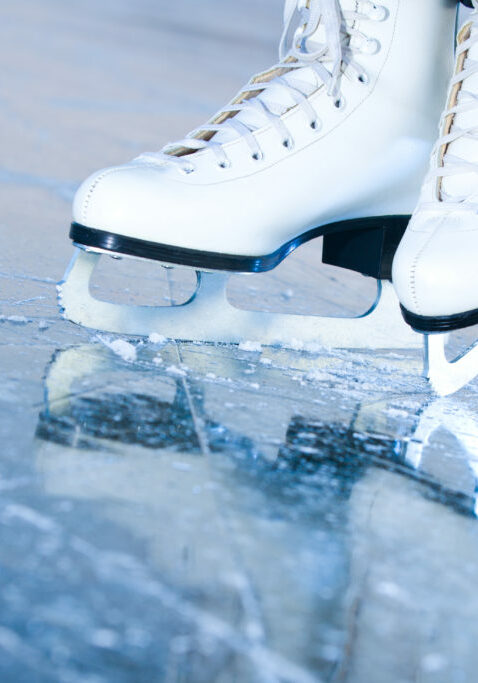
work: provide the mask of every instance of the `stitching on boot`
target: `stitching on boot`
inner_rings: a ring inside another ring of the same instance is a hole
[[[416,286],[416,271],[418,263],[424,249],[428,244],[428,241],[425,246],[420,250],[413,260],[410,275],[409,288],[413,303],[418,314],[421,314],[421,309],[418,300]]]
[[[124,169],[119,168],[115,169],[109,169],[105,171],[99,176],[95,180],[91,185],[87,193],[83,203],[82,210],[82,217],[86,222],[89,207],[92,196],[99,183],[107,176]]]
[[[444,219],[442,219],[430,234],[427,240],[415,257],[412,264],[410,276],[410,291],[415,308],[418,314],[422,315],[422,310],[418,298],[416,277],[418,264],[421,258],[431,242],[442,223]]]
[[[129,169],[129,167],[120,166],[120,167],[107,169],[99,176],[95,180],[91,185],[87,193],[83,203],[82,210],[82,217],[86,222],[90,202],[95,191],[100,182],[106,177],[112,174],[121,172]],[[156,170],[158,169],[158,165],[153,163],[144,163],[140,166],[143,168],[150,168]]]

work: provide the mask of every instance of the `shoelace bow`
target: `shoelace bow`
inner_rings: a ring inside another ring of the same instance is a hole
[[[369,11],[343,11],[338,0],[288,0],[286,7],[285,25],[280,45],[279,62],[266,72],[253,77],[249,83],[228,106],[218,112],[209,123],[194,130],[182,140],[167,144],[161,151],[142,154],[137,160],[176,164],[183,172],[190,173],[196,169],[190,158],[196,152],[208,149],[214,151],[218,165],[226,169],[230,164],[222,144],[215,139],[216,134],[226,129],[237,138],[243,138],[248,145],[253,159],[260,160],[263,154],[253,132],[270,123],[276,130],[284,147],[292,147],[291,136],[281,117],[291,106],[285,107],[277,95],[280,91],[292,97],[295,104],[302,108],[312,129],[320,129],[319,119],[308,98],[311,93],[311,84],[300,79],[299,69],[310,67],[318,79],[313,91],[325,85],[328,95],[340,106],[340,81],[346,67],[352,67],[358,77],[365,83],[366,76],[353,57],[358,48],[351,45],[351,38],[356,36],[364,43],[370,43],[375,50],[378,46],[352,25],[358,20],[368,19],[382,20],[387,9],[369,0],[361,0],[361,7]],[[236,116],[241,112],[253,110],[261,122],[261,126],[242,121]],[[317,45],[312,39],[320,25],[324,28],[325,42]],[[266,93],[272,85],[276,89],[274,98],[266,103],[259,95]]]
[[[467,53],[478,41],[478,0],[472,0],[473,8],[473,13],[466,23],[471,23],[470,36],[457,47],[456,55],[458,65],[464,59],[460,69],[453,77],[451,81],[451,88],[459,88],[454,105],[450,107],[443,113],[440,123],[440,130],[446,131],[438,140],[435,146],[434,153],[439,153],[439,166],[431,170],[429,178],[436,179],[436,200],[439,202],[426,205],[435,209],[439,206],[445,210],[462,208],[468,210],[474,207],[478,210],[478,203],[471,205],[467,200],[468,194],[459,195],[447,193],[442,186],[444,178],[462,174],[478,173],[478,163],[467,160],[448,151],[449,146],[459,139],[469,139],[478,144],[478,125],[459,126],[456,121],[457,116],[475,110],[478,114],[478,93],[466,89],[466,80],[478,72],[478,61],[471,59]]]

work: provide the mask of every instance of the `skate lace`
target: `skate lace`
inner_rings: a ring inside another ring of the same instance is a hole
[[[355,60],[355,53],[377,53],[381,47],[378,41],[369,38],[353,25],[359,20],[383,21],[388,14],[385,7],[369,0],[359,0],[354,11],[342,10],[339,0],[286,0],[285,25],[280,44],[279,57],[280,61],[267,71],[253,77],[247,86],[241,90],[233,101],[214,116],[207,124],[192,131],[182,140],[168,144],[158,152],[146,152],[137,159],[142,161],[176,165],[182,172],[191,173],[196,169],[190,157],[199,151],[212,150],[220,168],[227,168],[231,165],[223,146],[225,132],[227,142],[239,138],[245,140],[255,161],[263,160],[263,154],[254,132],[270,124],[277,132],[279,141],[286,149],[293,149],[293,139],[282,118],[283,114],[297,106],[303,111],[310,127],[318,132],[322,124],[308,97],[324,86],[327,94],[339,110],[345,103],[340,91],[341,80],[348,66],[346,77],[352,78],[350,71],[365,85],[369,77]],[[316,78],[316,83],[311,85],[300,72],[305,67],[311,69]],[[324,42],[320,44],[313,38],[320,26],[323,30]],[[253,114],[254,123],[248,118],[247,114]],[[291,99],[296,104],[283,104]]]
[[[440,123],[440,130],[444,132],[437,142],[433,151],[433,157],[438,156],[438,166],[430,171],[428,178],[436,183],[436,190],[435,201],[422,204],[422,208],[440,208],[446,211],[452,210],[478,210],[478,203],[470,203],[468,194],[457,195],[446,192],[443,186],[444,179],[456,175],[478,173],[478,164],[450,152],[449,147],[456,141],[466,139],[478,143],[478,125],[458,125],[456,117],[478,109],[478,93],[467,90],[465,86],[468,79],[478,72],[478,61],[472,59],[467,55],[470,49],[478,40],[478,0],[472,0],[474,11],[466,23],[471,25],[468,38],[458,45],[456,53],[458,68],[451,81],[451,94],[449,100],[450,104],[442,115]],[[456,98],[452,97],[456,90]]]

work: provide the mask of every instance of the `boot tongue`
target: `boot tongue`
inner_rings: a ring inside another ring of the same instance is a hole
[[[269,82],[266,90],[258,95],[257,99],[266,105],[267,109],[275,115],[282,115],[289,109],[297,104],[291,92],[278,83],[274,84],[274,77],[270,78],[265,76],[263,80]],[[310,86],[306,94],[311,95],[317,88],[318,80],[316,72],[310,67],[305,66],[302,68],[293,70],[289,73],[282,75],[282,80],[291,84],[300,81],[301,89],[305,91],[306,86]],[[316,30],[308,38],[305,46],[308,52],[313,52],[326,45],[328,39],[324,22],[320,20]],[[237,114],[234,118],[252,128],[258,128],[264,126],[264,119],[259,112],[251,108],[247,108]],[[226,125],[223,129],[216,133],[214,137],[215,141],[222,144],[238,137],[238,133]],[[338,4],[342,11],[356,11],[356,0],[341,0]],[[296,0],[286,0],[284,15],[286,21],[297,5]],[[327,61],[327,57],[324,57],[323,62],[327,69],[332,68],[332,63]],[[322,1],[328,2],[332,0],[310,0],[310,3],[319,3]]]
[[[477,194],[477,177],[476,173],[469,172],[463,171],[443,178],[441,188],[443,200],[453,201],[457,198]],[[460,138],[448,145],[444,159],[445,166],[448,155],[456,157],[475,164],[478,157],[478,139],[466,136]],[[454,116],[451,130],[476,128],[478,124],[478,102],[468,110]],[[464,79],[457,97],[457,103],[467,103],[471,101],[464,92],[468,91],[478,95],[478,72]],[[478,38],[478,29],[469,24],[461,29],[459,36],[459,44],[473,35]],[[466,70],[469,60],[478,62],[478,41],[473,44],[465,55],[465,60],[463,66]]]
[[[322,21],[317,28],[317,29],[311,36],[309,40],[314,43],[325,44],[327,39],[325,29]],[[355,12],[357,8],[357,0],[335,0],[342,13]]]
[[[307,6],[312,22],[320,11],[328,11],[329,14],[335,11],[339,13],[355,12],[357,9],[357,0],[309,0]],[[288,32],[284,39],[285,44],[282,49],[289,50],[293,47],[293,42],[296,30],[303,26],[303,12],[297,6],[299,0],[286,0],[284,15],[284,24],[290,23]],[[313,50],[320,46],[326,45],[327,41],[326,29],[323,20],[320,20],[315,32],[311,33],[307,42],[307,48]],[[286,56],[282,53],[281,58]]]

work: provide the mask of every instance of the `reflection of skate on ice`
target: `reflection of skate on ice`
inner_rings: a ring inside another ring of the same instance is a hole
[[[473,680],[476,668],[475,640],[464,637],[475,618],[474,589],[478,567],[476,538],[477,420],[470,410],[452,402],[437,401],[413,416],[406,410],[406,426],[399,407],[383,403],[359,405],[349,424],[340,411],[335,420],[297,416],[292,421],[279,460],[290,476],[296,470],[303,484],[309,475],[316,484],[327,481],[336,498],[331,516],[336,520],[345,516],[343,538],[348,575],[342,603],[343,619],[348,625],[346,654],[338,679],[380,683],[385,680],[413,680],[422,668],[424,680],[453,680],[452,667],[466,680]]]
[[[152,448],[174,447],[191,452],[197,452],[200,446],[190,412],[189,398],[182,378],[168,373],[168,366],[174,370],[177,357],[174,347],[167,345],[160,350],[165,371],[158,383],[158,366],[154,364],[154,353],[147,347],[138,352],[138,364],[119,363],[118,358],[108,347],[101,344],[86,344],[55,353],[48,367],[45,380],[45,409],[40,417],[39,434],[46,439],[77,446],[104,447],[101,440],[116,441]],[[284,438],[291,411],[286,400],[270,410],[264,410],[265,397],[251,390],[244,374],[244,363],[217,351],[208,354],[194,354],[194,376],[188,377],[189,392],[194,395],[195,409],[200,414],[202,427],[207,431],[213,447],[244,448],[272,459],[277,450],[277,446],[267,444],[267,439],[276,443]],[[261,405],[260,434],[263,444],[255,446],[258,434],[258,422],[250,419],[249,413],[243,420],[237,411],[223,410],[233,397],[234,405],[250,405],[255,401]],[[261,382],[261,373],[267,373],[267,367],[259,365],[253,376],[254,383]],[[222,414],[217,424],[207,416]],[[235,434],[239,422],[241,434]],[[101,441],[95,446],[95,438]]]
[[[46,374],[46,403],[37,434],[37,462],[47,494],[85,507],[97,525],[110,524],[112,535],[130,533],[141,548],[140,562],[161,586],[167,586],[181,605],[191,605],[217,617],[245,639],[248,648],[239,665],[262,647],[272,656],[279,651],[288,663],[299,662],[305,668],[271,669],[277,680],[326,680],[341,660],[364,671],[351,678],[382,683],[388,671],[404,671],[403,680],[412,680],[419,659],[429,653],[429,633],[439,634],[442,656],[453,658],[457,639],[440,637],[451,628],[442,616],[451,602],[454,626],[475,608],[468,600],[478,564],[472,523],[456,511],[470,514],[472,489],[464,462],[477,446],[468,438],[477,432],[473,416],[450,402],[431,405],[415,418],[410,409],[403,416],[395,403],[344,401],[340,389],[322,404],[290,400],[286,384],[277,395],[277,410],[266,410],[270,433],[276,435],[280,455],[276,463],[262,457],[259,421],[261,396],[244,392],[249,401],[243,423],[236,416],[229,425],[224,405],[228,387],[206,379],[216,360],[215,375],[234,378],[234,401],[239,373],[230,349],[190,347],[200,370],[181,379],[164,376],[152,369],[151,348],[138,351],[138,364],[122,363],[108,348],[87,345],[56,355]],[[169,433],[171,446],[153,439],[155,429],[182,428],[188,424],[187,408],[192,397],[205,434],[222,428],[223,440],[207,453]],[[443,425],[463,444],[458,477],[451,449],[435,448],[429,433]],[[414,466],[406,450],[418,439],[428,440]],[[175,344],[160,347],[166,365],[175,352]],[[227,681],[231,659],[216,665]],[[282,403],[297,409],[278,420]],[[71,437],[54,439],[55,420],[65,419],[55,434]],[[313,469],[295,465],[300,457],[307,458]],[[98,547],[94,565],[101,566],[103,550]],[[127,420],[114,420],[118,412],[126,409]],[[157,637],[169,639],[168,623]],[[350,632],[360,646],[349,647]],[[264,375],[280,372],[274,368],[264,368]],[[464,656],[463,669],[468,672],[471,665]],[[182,382],[188,385],[188,396],[181,391]],[[306,679],[306,668],[316,677]],[[228,650],[222,641],[217,650]],[[252,680],[246,673],[238,680]]]
[[[472,410],[442,398],[417,411],[416,417],[410,416],[410,425],[400,423],[401,437],[396,436],[394,423],[388,424],[387,414],[390,407],[386,402],[359,407],[350,425],[327,420],[313,420],[295,415],[289,426],[285,442],[280,453],[280,462],[290,468],[308,470],[314,472],[321,468],[331,467],[341,473],[351,484],[361,478],[367,470],[374,467],[396,473],[415,481],[425,496],[441,502],[463,513],[477,515],[478,508],[478,419]],[[432,444],[435,436],[445,439],[452,439],[449,451]]]
[[[287,345],[298,339],[330,346],[371,347],[417,347],[419,339],[403,325],[389,281],[391,259],[408,221],[424,171],[449,70],[446,46],[452,40],[453,6],[433,0],[394,0],[385,4],[347,0],[287,0],[279,64],[252,79],[237,97],[205,125],[161,152],[145,154],[127,165],[100,171],[87,180],[76,195],[71,236],[78,249],[58,294],[66,317],[87,327],[140,335],[155,331],[177,339],[235,342],[247,339]],[[367,315],[356,319],[326,319],[236,310],[225,296],[226,272],[260,273],[276,267],[295,247],[324,234],[323,262],[360,272],[379,280],[377,300]],[[198,271],[198,290],[186,305],[166,308],[128,307],[94,300],[87,286],[101,253],[149,259],[164,264],[188,266]]]
[[[106,519],[129,531],[147,546],[147,565],[154,568],[156,581],[162,581],[181,600],[223,621],[247,646],[243,660],[252,659],[254,671],[259,670],[259,656],[264,656],[263,666],[271,666],[271,680],[310,683],[318,679],[307,672],[307,665],[318,666],[317,644],[319,635],[314,627],[322,590],[328,593],[323,600],[326,609],[331,601],[330,592],[334,588],[339,602],[343,587],[340,562],[332,555],[330,564],[324,566],[324,552],[335,545],[325,529],[319,539],[311,536],[318,530],[309,515],[304,512],[299,520],[281,491],[289,488],[289,482],[271,480],[277,471],[262,455],[262,445],[251,439],[258,426],[250,417],[258,411],[250,391],[243,397],[249,401],[247,430],[234,432],[223,420],[227,387],[188,378],[188,393],[182,391],[183,379],[159,376],[155,367],[149,387],[146,358],[139,354],[139,368],[122,364],[106,347],[86,345],[57,353],[48,368],[45,383],[45,403],[37,430],[37,463],[48,495],[88,502],[100,520]],[[280,405],[263,417],[268,421],[268,433],[278,441],[283,440],[290,417]],[[186,430],[193,421],[190,404],[191,394],[203,432],[210,437],[208,455]],[[234,364],[230,367],[219,352],[215,372],[234,377]],[[217,665],[226,681],[231,670],[231,657]],[[239,680],[252,680],[247,672],[239,676],[243,662],[237,663]],[[124,393],[131,373],[131,393]],[[218,671],[204,680],[218,680]],[[162,348],[166,363],[169,349]],[[320,543],[323,552],[312,552]],[[220,652],[228,651],[222,642]],[[113,384],[104,383],[109,376]]]
[[[380,682],[397,680],[450,681],[457,677],[465,681],[475,679],[476,655],[475,638],[468,639],[470,626],[474,630],[476,610],[475,600],[478,559],[476,536],[476,475],[467,466],[467,458],[474,461],[472,450],[465,451],[448,439],[453,434],[461,440],[466,425],[451,418],[445,424],[450,436],[440,430],[439,440],[424,449],[424,457],[418,470],[403,470],[404,476],[384,468],[369,467],[350,493],[350,586],[346,598],[354,628],[352,664],[348,668],[350,680]],[[451,448],[444,448],[443,439]]]
[[[464,405],[444,399],[433,401],[418,412],[408,435],[404,434],[403,438],[395,441],[390,449],[388,458],[391,466],[396,465],[405,476],[410,475],[422,484],[425,493],[463,512],[477,514],[478,510],[478,418],[476,412]],[[370,417],[377,414],[376,406],[370,411],[360,411],[355,427],[359,426],[373,428]],[[445,449],[434,444],[434,436],[448,444],[451,438],[450,447]]]
[[[41,414],[37,430],[37,436],[47,442],[62,444],[76,449],[115,450],[115,444],[127,443],[133,446],[152,448],[181,448],[193,453],[199,452],[199,445],[192,418],[188,410],[184,387],[181,382],[166,377],[158,387],[157,377],[148,379],[147,372],[141,379],[140,387],[136,386],[139,373],[131,369],[131,389],[127,394],[121,384],[118,389],[110,379],[119,373],[117,359],[110,350],[99,344],[75,347],[56,353],[48,367],[45,382],[45,407]],[[125,370],[119,378],[125,383]]]
[[[473,348],[452,362],[448,362],[445,353],[446,333],[478,324],[477,266],[478,242],[478,183],[477,179],[478,79],[476,71],[478,55],[478,5],[474,0],[475,8],[458,35],[457,61],[455,73],[451,81],[447,105],[442,117],[441,134],[433,153],[430,172],[423,186],[420,201],[395,258],[393,269],[394,281],[405,318],[412,327],[426,336],[425,372],[439,395],[448,395],[458,390],[478,374],[478,348]]]
[[[478,515],[478,417],[475,411],[447,400],[442,399],[431,403],[421,414],[417,427],[405,450],[405,460],[415,469],[427,473],[450,490],[454,490],[465,499],[470,497],[473,502],[472,509],[475,515]],[[458,441],[461,448],[456,450],[452,457],[449,453],[441,457],[429,458],[426,451],[435,435],[440,430],[445,430]]]

